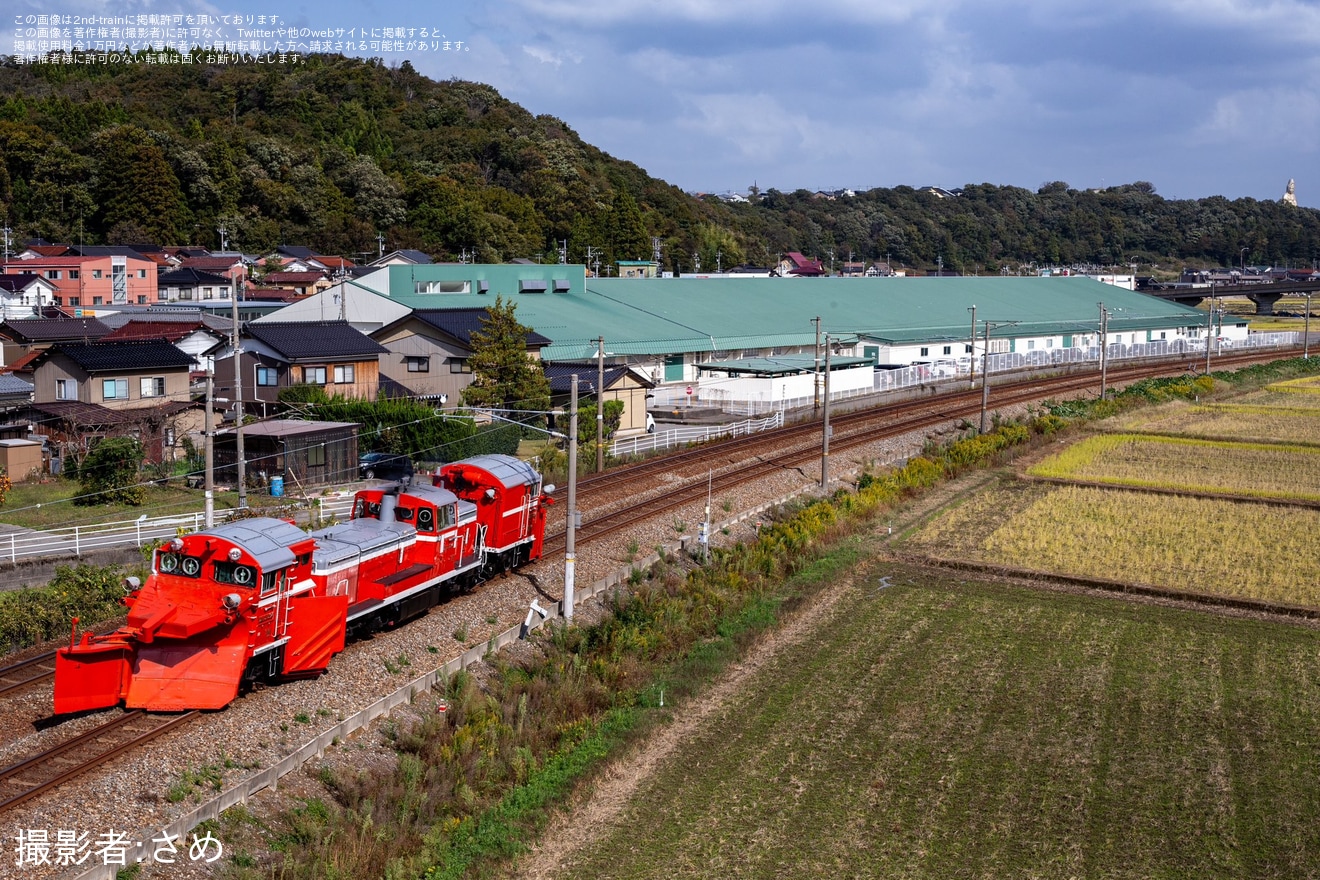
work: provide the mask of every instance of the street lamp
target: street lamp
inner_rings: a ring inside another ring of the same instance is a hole
[[[1249,246],[1240,248],[1241,272],[1240,280],[1245,277],[1245,254],[1251,249]]]

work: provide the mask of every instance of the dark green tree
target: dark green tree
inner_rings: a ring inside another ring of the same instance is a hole
[[[152,241],[167,243],[183,241],[191,227],[190,215],[179,182],[162,149],[141,128],[125,125],[110,130],[98,138],[97,150],[101,158],[97,191],[100,205],[100,223],[104,229],[132,228],[149,236]]]
[[[470,406],[520,411],[546,412],[550,406],[550,386],[541,364],[528,355],[527,342],[531,329],[521,324],[515,316],[516,305],[497,296],[495,304],[488,308],[480,330],[472,334],[473,351],[468,361],[473,373],[473,381],[463,392],[463,402]],[[538,414],[531,422],[542,421]]]
[[[608,219],[609,246],[612,260],[639,260],[649,258],[651,251],[651,243],[642,214],[634,198],[626,190],[620,189],[615,194]]]
[[[145,457],[145,450],[137,439],[126,437],[113,437],[100,440],[79,466],[80,493],[74,504],[85,505],[120,503],[136,506],[141,505],[146,499],[145,487],[139,483],[139,473]]]

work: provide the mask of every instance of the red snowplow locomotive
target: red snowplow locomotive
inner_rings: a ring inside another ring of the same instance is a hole
[[[469,589],[494,574],[541,558],[548,498],[542,491],[540,474],[526,463],[507,455],[484,455],[443,466],[428,485],[364,489],[356,494],[351,521],[308,533],[281,519],[263,518],[241,520],[177,538],[157,550],[145,585],[128,578],[128,624],[108,635],[83,634],[57,653],[53,711],[62,714],[118,705],[155,711],[223,708],[234,700],[243,684],[258,680],[314,676],[324,671],[351,634],[392,626],[424,613],[450,591]]]

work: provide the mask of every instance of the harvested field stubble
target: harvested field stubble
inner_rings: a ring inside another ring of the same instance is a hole
[[[1106,434],[1086,438],[1028,469],[1029,475],[1066,480],[1080,480],[1135,487],[1236,494],[1246,497],[1306,500],[1320,500],[1320,448],[1294,445],[1201,440],[1127,434]]]
[[[1206,439],[1268,441],[1303,445],[1320,446],[1320,407],[1289,407],[1242,404],[1210,404],[1194,405],[1183,402],[1175,402],[1148,410],[1137,411],[1116,427],[1122,431],[1146,433],[1174,434]]]
[[[1313,783],[1320,768],[1320,634],[1306,629],[954,579],[917,568],[881,567],[894,586],[861,585],[841,601],[814,636],[775,658],[644,787],[608,833],[561,874],[577,878],[744,877],[1314,877],[1320,874],[1320,798]]]
[[[1202,499],[1090,487],[1010,483],[983,493],[941,514],[908,541],[906,545],[944,559],[962,559],[1081,577],[1099,578],[1298,605],[1320,606],[1320,511],[1263,504],[1245,504],[1225,499]]]

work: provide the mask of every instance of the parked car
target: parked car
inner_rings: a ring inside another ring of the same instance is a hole
[[[396,480],[411,479],[414,473],[413,464],[411,458],[405,455],[377,452],[360,455],[359,464],[360,475],[362,479],[377,479]]]

